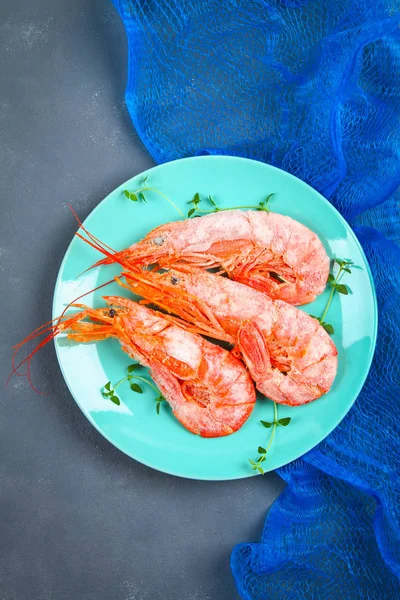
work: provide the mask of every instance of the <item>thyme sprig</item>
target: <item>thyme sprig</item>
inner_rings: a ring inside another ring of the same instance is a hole
[[[207,209],[202,208],[203,204],[202,205],[203,200],[198,192],[194,195],[193,199],[188,202],[189,205],[193,205],[188,212],[187,216],[189,218],[197,216],[201,216],[203,214],[209,214],[217,212],[238,209],[251,209],[259,211],[270,212],[268,205],[269,202],[274,193],[269,194],[263,201],[261,201],[256,205],[243,205],[225,208],[219,207],[216,202],[211,195],[207,195],[207,199],[213,208]]]
[[[286,427],[291,421],[291,417],[285,417],[278,420],[278,411],[276,402],[273,402],[274,408],[274,419],[272,422],[261,420],[259,421],[264,427],[268,429],[272,428],[271,435],[267,447],[259,446],[258,449],[258,458],[255,460],[249,459],[253,471],[257,471],[261,474],[266,473],[261,465],[267,459],[267,455],[273,443],[277,427],[280,426]]]
[[[148,174],[142,180],[140,188],[132,192],[127,189],[123,190],[125,197],[135,202],[140,201],[147,202],[146,195],[150,192],[156,193],[162,197],[179,213],[182,218],[184,218],[184,214],[168,196],[161,191],[155,187],[146,185],[148,177]]]
[[[153,389],[158,394],[155,399],[156,405],[156,413],[160,415],[160,408],[161,404],[165,399],[153,382],[142,376],[136,374],[136,371],[143,366],[138,363],[133,363],[127,367],[127,375],[119,381],[113,386],[109,380],[102,389],[102,396],[110,400],[115,404],[119,406],[121,402],[119,397],[116,393],[116,389],[121,385],[127,381],[130,383],[130,388],[133,392],[142,394],[143,390],[142,386],[137,381],[144,383]]]
[[[269,194],[266,198],[255,205],[244,205],[226,208],[219,207],[211,195],[207,195],[207,199],[213,208],[208,209],[204,209],[202,204],[203,200],[198,192],[196,192],[192,200],[187,203],[193,205],[189,210],[187,216],[189,218],[203,214],[208,214],[216,212],[238,209],[251,209],[259,211],[270,212],[268,205],[273,193]],[[147,202],[146,196],[148,192],[153,192],[164,198],[178,213],[182,218],[186,218],[184,214],[169,197],[156,187],[147,185],[148,174],[143,179],[139,188],[132,192],[128,189],[124,189],[123,192],[126,198],[134,202],[142,201],[143,202]]]
[[[329,274],[327,284],[331,289],[326,305],[321,317],[311,316],[316,319],[329,334],[334,334],[334,327],[325,321],[325,319],[331,305],[334,296],[336,292],[345,295],[351,294],[351,288],[347,285],[340,282],[345,273],[351,274],[351,269],[362,269],[350,259],[346,259],[334,258],[332,264],[332,273]],[[337,265],[339,267],[335,276],[334,272]]]

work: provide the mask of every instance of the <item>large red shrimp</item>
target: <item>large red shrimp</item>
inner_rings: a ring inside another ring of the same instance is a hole
[[[162,273],[152,271],[130,272],[123,273],[128,286],[136,294],[192,324],[192,330],[219,339],[227,340],[234,344],[247,366],[258,390],[271,399],[281,404],[300,405],[314,400],[328,391],[331,387],[337,371],[337,350],[333,341],[315,318],[281,300],[273,300],[266,295],[245,285],[199,270],[188,272],[170,270]]]
[[[318,236],[308,228],[292,218],[273,212],[231,210],[221,211],[197,218],[167,223],[149,232],[142,240],[117,254],[101,260],[98,264],[107,264],[119,259],[129,262],[131,266],[141,267],[157,263],[160,267],[189,270],[195,267],[206,269],[218,268],[220,273],[225,273],[232,279],[266,293],[273,299],[280,299],[296,306],[311,302],[324,290],[329,273],[329,258]]]
[[[112,296],[104,298],[109,308],[92,309],[83,305],[72,305],[82,309],[73,315],[67,315],[50,323],[47,328],[41,328],[27,339],[31,339],[45,332],[48,336],[39,344],[38,349],[61,332],[66,332],[69,338],[78,342],[92,342],[114,337],[120,341],[123,350],[143,365],[149,368],[151,376],[170,405],[175,416],[187,430],[204,437],[216,437],[228,435],[238,430],[250,416],[256,400],[254,385],[243,363],[230,352],[202,338],[165,319],[163,315],[126,298]]]

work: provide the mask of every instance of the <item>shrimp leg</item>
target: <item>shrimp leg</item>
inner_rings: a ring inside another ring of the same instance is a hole
[[[237,343],[245,362],[248,367],[252,377],[255,382],[261,381],[265,376],[266,371],[271,370],[271,365],[269,353],[264,337],[258,326],[255,322],[248,322],[239,329]]]

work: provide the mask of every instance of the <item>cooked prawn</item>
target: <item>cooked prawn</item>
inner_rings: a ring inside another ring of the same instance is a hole
[[[80,312],[57,319],[28,337],[29,341],[44,332],[49,334],[24,362],[29,362],[32,355],[41,347],[61,332],[67,332],[69,338],[78,342],[92,342],[114,337],[119,340],[124,351],[144,366],[149,368],[151,376],[170,405],[175,416],[186,429],[203,437],[216,437],[228,435],[238,430],[250,416],[255,403],[255,392],[254,385],[243,363],[230,352],[167,320],[159,313],[126,298],[110,296],[104,298],[109,308],[92,309],[83,305],[72,305],[81,308]],[[91,321],[83,321],[87,317]]]
[[[296,306],[311,302],[324,290],[329,273],[329,258],[318,236],[299,222],[287,216],[271,212],[231,210],[218,212],[198,218],[168,223],[151,231],[139,242],[113,256],[109,256],[95,264],[108,264],[120,258],[138,267],[158,263],[159,267],[189,270],[194,267],[210,269],[218,268],[220,273],[225,273],[232,279],[266,293],[273,299],[280,299]]]
[[[315,318],[281,300],[273,300],[265,294],[237,282],[199,270],[188,272],[171,270],[161,273],[150,271],[137,272],[133,271],[122,273],[128,286],[132,291],[191,324],[192,330],[219,339],[226,340],[234,344],[247,366],[258,390],[271,399],[281,404],[300,405],[314,400],[328,391],[331,387],[337,371],[337,350],[333,341]]]

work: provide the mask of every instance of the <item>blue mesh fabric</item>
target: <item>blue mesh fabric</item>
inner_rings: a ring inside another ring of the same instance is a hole
[[[124,22],[129,42],[129,69],[126,100],[134,126],[157,163],[198,154],[229,154],[254,158],[275,165],[300,177],[324,194],[352,224],[370,262],[376,284],[379,306],[379,332],[377,348],[370,375],[353,409],[335,431],[313,451],[278,472],[288,485],[268,514],[260,543],[242,544],[233,549],[231,562],[238,589],[243,599],[400,599],[400,448],[400,218],[400,0],[113,0]]]

